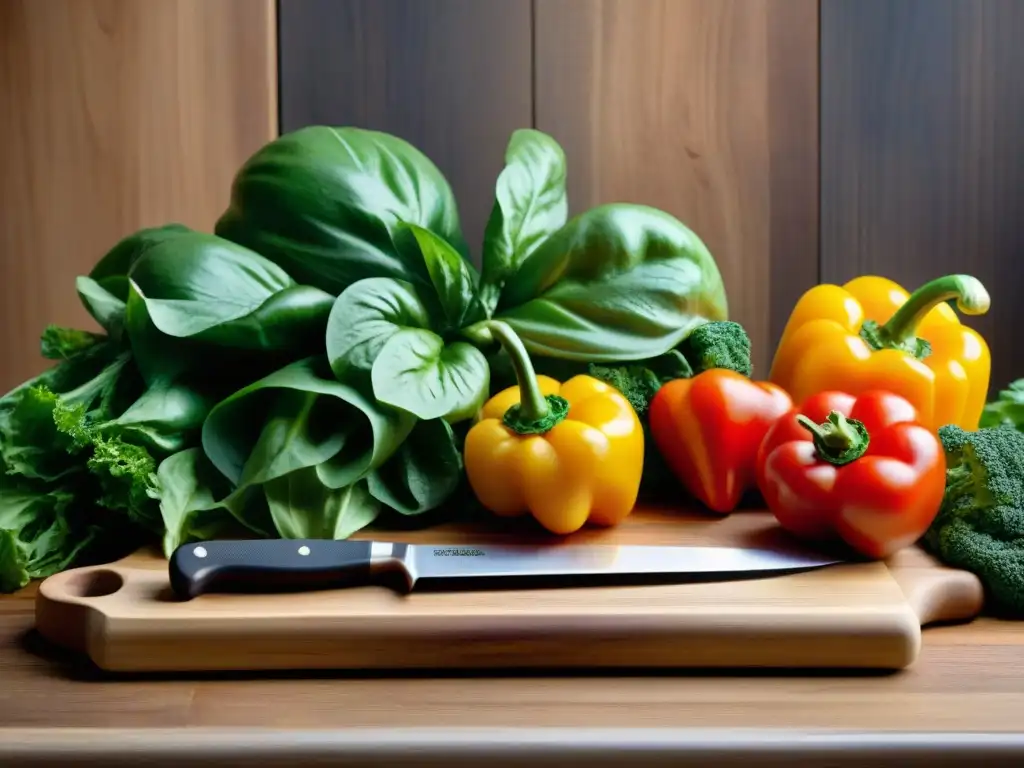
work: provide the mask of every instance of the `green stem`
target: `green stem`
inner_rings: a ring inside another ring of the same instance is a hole
[[[520,434],[540,434],[548,431],[565,418],[569,410],[568,402],[563,398],[556,395],[544,396],[540,389],[532,362],[526,349],[519,337],[505,322],[498,320],[488,320],[484,325],[493,337],[498,340],[509,357],[516,377],[520,395],[520,402],[511,406],[504,415],[503,420],[506,426]]]
[[[527,351],[517,334],[504,321],[492,320],[486,323],[493,335],[500,343],[509,357],[519,386],[521,405],[519,413],[523,418],[531,420],[540,420],[548,415],[549,407],[537,383],[535,371]]]
[[[958,309],[965,314],[974,315],[983,314],[988,311],[990,304],[990,297],[983,285],[976,278],[966,275],[949,275],[932,280],[917,289],[880,330],[880,335],[895,347],[906,343],[915,337],[918,326],[931,309],[942,302],[956,298]]]
[[[818,424],[801,414],[796,417],[797,422],[811,433],[817,455],[824,461],[837,466],[845,465],[863,456],[870,444],[870,436],[864,424],[856,419],[849,419],[839,412],[832,410],[824,423]]]

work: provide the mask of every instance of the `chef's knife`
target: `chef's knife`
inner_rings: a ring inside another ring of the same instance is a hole
[[[172,590],[185,600],[209,592],[271,592],[320,589],[387,583],[387,576],[396,577],[402,590],[426,588],[472,589],[550,586],[586,586],[614,583],[664,583],[748,578],[818,568],[845,561],[793,545],[769,547],[662,546],[631,545],[572,545],[409,544],[371,541],[304,539],[270,539],[266,540],[216,540],[180,546],[170,557],[169,572]]]

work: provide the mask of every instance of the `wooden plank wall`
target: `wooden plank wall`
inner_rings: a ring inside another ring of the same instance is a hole
[[[1020,84],[1024,55],[1019,33],[1024,29],[1024,2],[1015,0],[821,0],[821,278],[840,282],[858,274],[880,272],[912,288],[936,276],[953,272],[974,274],[988,287],[993,306],[986,316],[965,320],[987,337],[993,353],[992,393],[1024,373],[1024,302],[1024,127],[1024,91]]]
[[[0,366],[0,390],[6,391],[50,364],[39,356],[38,336],[48,322],[92,328],[94,324],[80,305],[74,288],[74,277],[87,271],[118,239],[141,227],[177,220],[208,231],[227,202],[232,175],[247,156],[277,132],[277,92],[274,0],[0,0],[0,321],[3,357]]]

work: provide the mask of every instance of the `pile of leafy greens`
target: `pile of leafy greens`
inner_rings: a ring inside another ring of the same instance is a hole
[[[143,229],[123,239],[76,283],[78,296],[101,330],[46,328],[41,347],[54,366],[0,398],[0,589],[7,591],[89,559],[116,557],[155,539],[168,554],[182,543],[224,536],[344,538],[390,514],[398,520],[445,508],[462,482],[460,438],[485,399],[501,384],[502,352],[489,330],[492,319],[506,323],[536,360],[577,370],[672,361],[694,328],[728,317],[724,286],[713,258],[693,231],[665,212],[637,204],[602,205],[568,219],[564,152],[551,137],[533,130],[515,131],[508,146],[477,270],[461,233],[455,197],[439,169],[415,147],[394,136],[359,128],[312,126],[282,136],[257,151],[236,174],[228,207],[209,234],[177,224]]]

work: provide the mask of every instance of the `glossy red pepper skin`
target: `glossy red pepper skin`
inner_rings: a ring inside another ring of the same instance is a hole
[[[671,380],[661,387],[651,402],[648,413],[652,437],[669,467],[687,491],[709,509],[720,514],[727,514],[737,507],[744,493],[756,487],[756,462],[758,447],[772,423],[792,407],[792,400],[780,387],[766,382],[759,382],[727,369],[709,369],[692,378]]]
[[[783,528],[802,538],[821,541],[840,540],[867,558],[882,559],[917,541],[934,520],[944,495],[946,471],[945,455],[937,435],[920,422],[918,413],[908,400],[892,393],[875,390],[857,396],[828,390],[814,395],[780,418],[767,432],[757,454],[757,483],[768,507]],[[865,454],[839,467],[823,459],[815,446],[811,432],[796,420],[800,413],[816,424],[823,424],[833,410],[864,425],[870,438]]]

